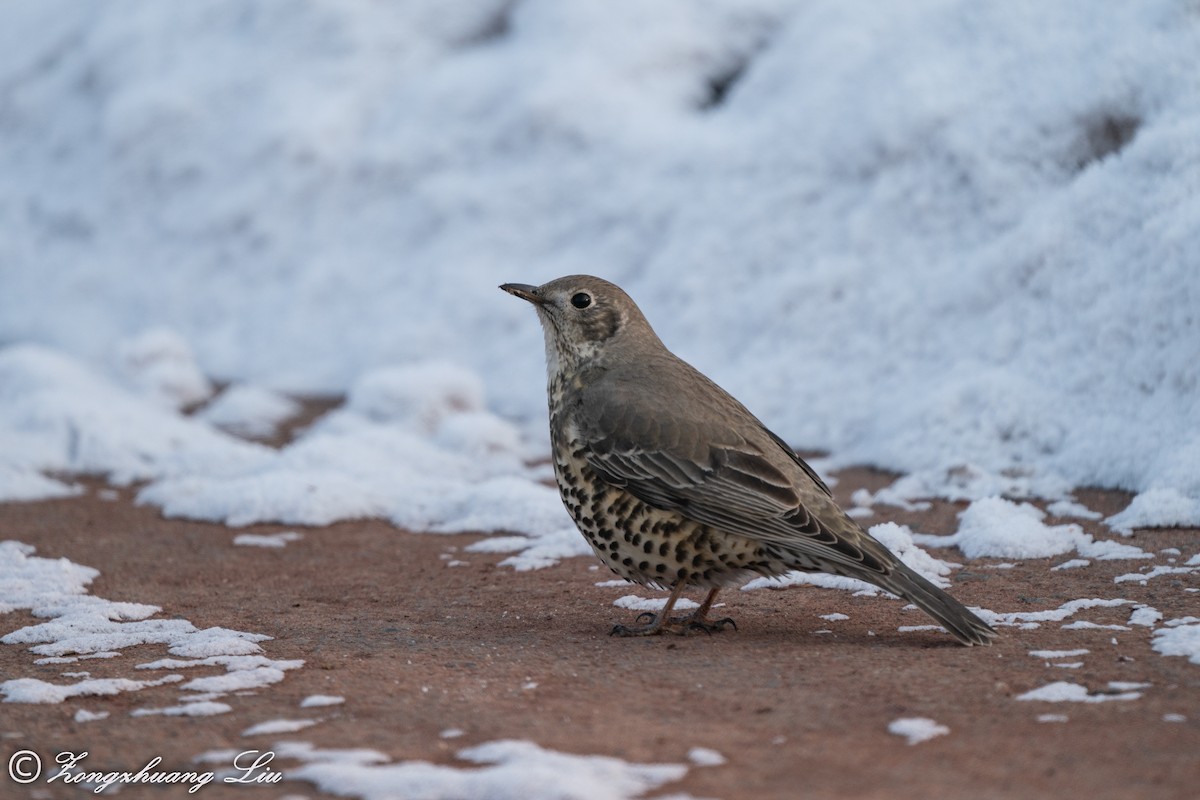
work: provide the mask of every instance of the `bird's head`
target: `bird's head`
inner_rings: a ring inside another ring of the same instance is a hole
[[[618,286],[599,278],[583,275],[574,275],[556,279],[537,287],[524,284],[502,284],[500,288],[533,304],[545,331],[548,367],[552,375],[560,370],[572,370],[644,342],[658,342],[657,337],[632,299]]]

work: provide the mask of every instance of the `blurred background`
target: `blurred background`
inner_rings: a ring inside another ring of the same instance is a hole
[[[0,345],[36,343],[114,375],[123,348],[149,331],[172,331],[207,376],[297,393],[341,393],[367,371],[388,365],[446,361],[480,376],[491,409],[539,432],[545,418],[542,337],[529,308],[495,289],[503,281],[536,283],[579,271],[624,285],[671,348],[720,382],[795,446],[831,451],[837,463],[866,463],[926,475],[931,492],[1054,492],[1083,483],[1159,492],[1143,523],[1200,522],[1200,6],[1183,0],[1096,5],[1090,1],[988,4],[927,0],[897,4],[800,0],[574,0],[209,0],[179,4],[151,0],[8,0],[0,6]]]

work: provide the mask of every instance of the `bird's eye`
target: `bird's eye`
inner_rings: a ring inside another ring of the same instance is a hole
[[[590,295],[583,292],[579,292],[572,296],[571,300],[571,304],[578,309],[584,309],[591,305],[592,299]]]

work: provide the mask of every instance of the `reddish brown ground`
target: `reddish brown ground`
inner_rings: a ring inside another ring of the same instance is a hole
[[[716,798],[1193,798],[1200,795],[1200,666],[1150,650],[1151,631],[1062,630],[1052,623],[1028,632],[1007,628],[993,648],[962,648],[941,632],[897,632],[897,626],[928,622],[896,601],[818,589],[724,594],[739,630],[684,638],[619,639],[607,636],[610,625],[633,615],[609,605],[623,590],[593,586],[608,577],[582,557],[530,574],[496,566],[502,557],[463,552],[479,536],[418,535],[369,520],[304,530],[304,539],[278,551],[231,545],[240,528],[163,519],[155,508],[135,506],[127,490],[118,502],[101,502],[92,491],[86,497],[52,502],[0,504],[0,536],[33,544],[41,557],[63,556],[102,571],[91,592],[104,598],[152,603],[195,623],[270,634],[266,655],[308,663],[254,696],[229,698],[233,712],[208,718],[129,718],[131,708],[174,704],[179,691],[168,686],[112,697],[69,700],[61,705],[0,706],[0,757],[24,747],[39,751],[88,750],[88,768],[136,769],[156,754],[178,767],[206,749],[265,747],[277,739],[305,740],[321,747],[368,747],[399,758],[455,764],[456,749],[512,737],[579,754],[605,754],[640,762],[684,762],[692,746],[715,748],[729,760],[722,766],[692,768],[684,780],[653,793]],[[963,602],[1002,611],[1049,609],[1080,597],[1123,597],[1153,605],[1170,618],[1200,613],[1196,575],[1115,586],[1112,577],[1141,567],[1136,561],[1097,562],[1085,569],[1049,572],[1058,559],[1025,562],[1010,570],[986,569],[983,560],[954,575],[954,592]],[[1141,700],[1090,705],[1017,702],[1014,696],[1058,679],[1098,688],[1114,680],[1152,683]],[[33,666],[34,656],[21,646],[0,646],[0,674],[64,682],[61,665]],[[913,747],[885,730],[891,719],[925,716],[950,727],[950,734]],[[950,533],[960,506],[939,502],[929,512],[882,514],[926,532]],[[310,783],[290,781],[252,793],[214,785],[200,791],[203,798],[321,796]],[[1186,557],[1200,550],[1197,530],[1142,532],[1132,540],[1144,549],[1179,547]],[[262,720],[312,716],[325,721],[299,733],[247,739],[239,732]],[[133,675],[132,665],[165,655],[160,648],[133,648],[118,660],[86,662],[94,677]],[[1028,654],[1029,649],[1091,649],[1081,670],[1053,669]],[[857,487],[878,488],[890,479],[878,472],[842,472],[836,494],[844,502]],[[82,797],[80,789],[16,787],[0,774],[0,797]],[[1128,499],[1113,492],[1086,491],[1079,498],[1095,510],[1115,513]],[[298,702],[313,693],[345,695],[343,706],[300,711]],[[1081,616],[1096,622],[1125,623],[1128,608],[1092,610]],[[0,633],[35,622],[26,612],[0,615]],[[121,797],[183,797],[185,792],[126,788]],[[74,723],[77,708],[111,711],[108,720]],[[1067,713],[1068,723],[1038,723],[1041,713]],[[830,624],[817,615],[843,611],[851,619]],[[450,552],[470,565],[449,568],[442,556]],[[452,726],[466,734],[449,742],[438,736]],[[1162,721],[1167,713],[1186,715],[1185,723]],[[280,532],[280,526],[257,526],[250,532]],[[1087,528],[1110,539],[1099,524]]]

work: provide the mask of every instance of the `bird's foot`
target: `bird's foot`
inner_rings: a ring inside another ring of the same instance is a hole
[[[629,626],[619,624],[614,626],[609,635],[625,637],[659,635],[669,633],[677,635],[687,635],[694,632],[702,632],[709,635],[724,630],[727,626],[737,630],[737,626],[734,620],[728,617],[717,620],[710,620],[705,616],[694,614],[669,618],[661,621],[659,616],[651,612],[643,612],[634,619],[639,623],[645,620],[644,624]]]
[[[701,631],[710,635],[715,632],[719,632],[730,626],[735,631],[738,629],[735,621],[732,618],[727,617],[716,620],[700,619],[691,619],[686,622],[686,626],[688,630],[692,630]]]

